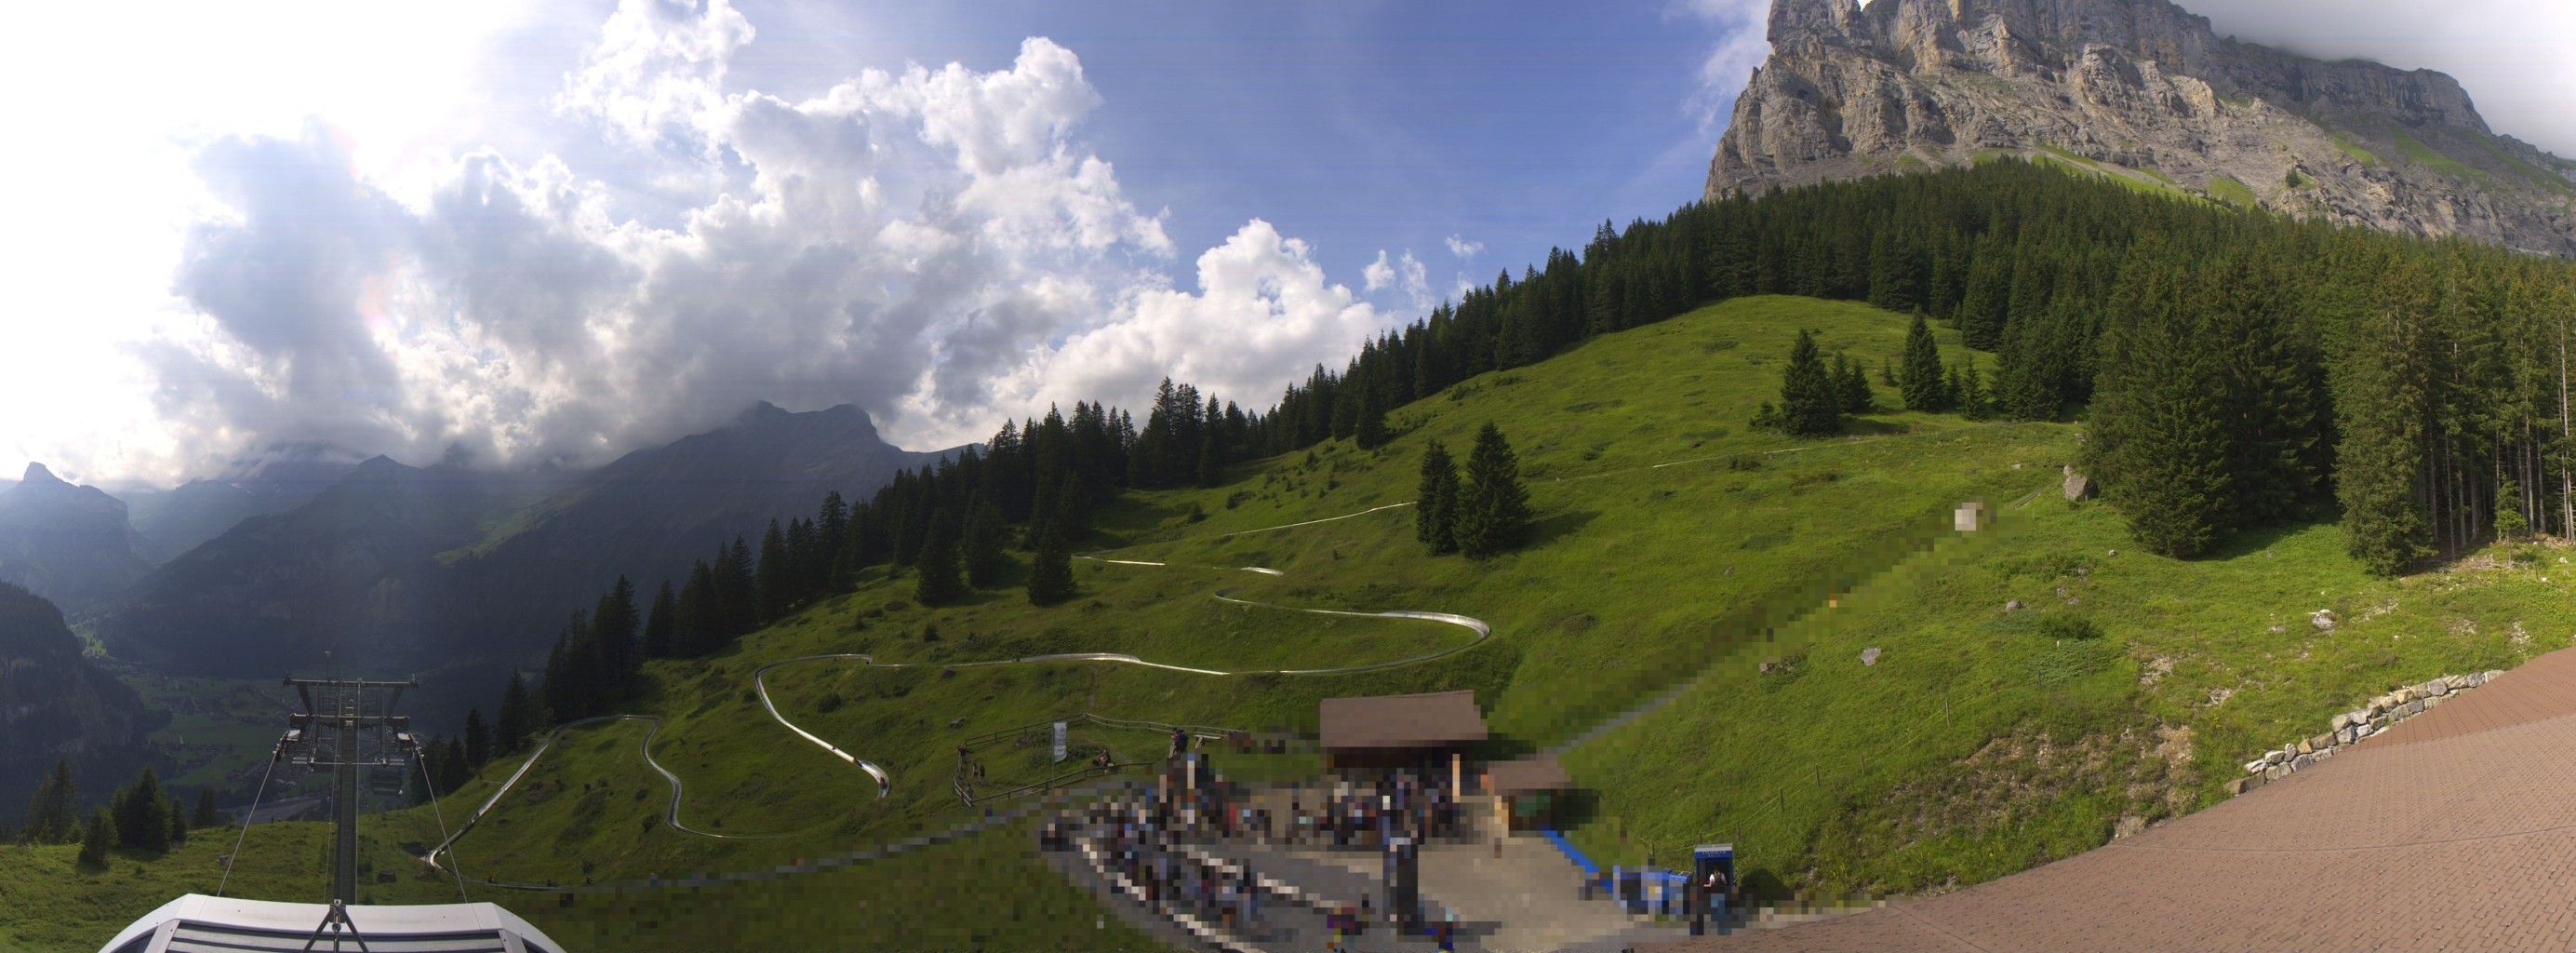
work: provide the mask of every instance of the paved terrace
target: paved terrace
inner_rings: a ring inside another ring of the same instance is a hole
[[[1680,949],[1747,950],[2063,951],[2068,950],[2479,950],[2576,948],[2576,649],[2540,658],[2308,769],[2180,820],[2080,855],[1958,892],[1791,927],[1694,940]]]

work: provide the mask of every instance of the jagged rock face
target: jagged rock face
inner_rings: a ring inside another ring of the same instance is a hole
[[[0,582],[19,584],[73,611],[85,610],[110,597],[140,577],[150,566],[134,552],[137,539],[129,524],[126,504],[98,489],[63,482],[40,464],[30,464],[22,480],[0,493]]]
[[[103,800],[99,793],[131,771],[146,724],[143,707],[135,692],[89,662],[56,606],[26,589],[0,581],[0,804],[19,811],[43,773],[58,760],[70,761],[87,801]]]
[[[2242,201],[2246,195],[2275,211],[2428,236],[2458,235],[2535,252],[2576,255],[2576,165],[2488,129],[2464,90],[2448,75],[2358,61],[2322,62],[2216,36],[2206,20],[2163,0],[1877,0],[1864,8],[1849,0],[1774,0],[1769,29],[1774,54],[1749,82],[1711,164],[1707,198],[2018,154],[2159,187]]]

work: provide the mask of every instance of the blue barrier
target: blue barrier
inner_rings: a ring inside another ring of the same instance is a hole
[[[1573,845],[1559,832],[1551,829],[1541,831],[1544,835],[1555,847],[1584,873],[1587,879],[1598,879],[1602,872],[1581,850]]]

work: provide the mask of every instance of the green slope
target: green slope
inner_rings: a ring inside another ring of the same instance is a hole
[[[873,570],[857,588],[707,658],[650,662],[651,692],[628,708],[662,718],[653,756],[688,782],[683,823],[747,840],[698,837],[663,824],[669,788],[640,758],[641,722],[575,728],[456,850],[469,878],[570,882],[758,869],[867,848],[966,821],[948,786],[961,738],[1076,713],[1257,729],[1311,730],[1319,697],[1473,687],[1506,747],[1554,747],[1684,684],[1677,701],[1569,751],[1576,780],[1594,792],[1575,837],[1605,857],[1640,861],[1704,839],[1736,839],[1761,885],[1838,892],[1926,889],[1984,879],[2104,841],[2121,817],[2160,817],[2205,803],[2243,757],[2306,733],[2361,696],[2442,672],[2494,667],[2552,646],[2569,628],[2542,568],[2505,568],[2381,583],[2350,563],[2332,526],[2298,527],[2191,564],[2133,554],[2114,512],[2057,499],[2058,466],[2076,456],[2076,425],[1988,424],[1898,411],[1868,415],[1848,438],[1800,442],[1746,428],[1755,405],[1776,397],[1781,359],[1800,327],[1870,366],[1899,353],[1907,319],[1858,305],[1769,296],[1737,300],[1590,342],[1549,362],[1478,378],[1392,413],[1393,444],[1370,453],[1340,442],[1235,469],[1223,487],[1134,495],[1099,514],[1106,556],[1170,566],[1076,563],[1082,596],[1056,608],[1029,607],[1014,587],[935,611],[911,603],[912,579]],[[821,875],[524,911],[542,926],[622,948],[693,948],[706,939],[680,924],[794,906],[809,929],[834,937],[896,935],[883,906],[817,902],[816,896],[935,897],[933,871],[970,870],[1042,902],[1078,912],[1089,901],[1045,871],[1022,832],[1006,830]],[[1412,538],[1411,498],[1421,449],[1433,438],[1462,453],[1485,421],[1498,423],[1519,451],[1540,527],[1530,547],[1487,563],[1426,556]],[[1345,676],[1204,675],[1095,663],[949,667],[1053,652],[1103,651],[1233,672],[1405,659],[1471,641],[1459,628],[1421,621],[1320,616],[1219,602],[1217,594],[1283,606],[1466,613],[1493,624],[1493,639],[1433,662]],[[1077,947],[1102,941],[1092,916],[1033,917],[994,940],[989,917],[934,918],[901,935],[925,944]],[[754,694],[754,671],[787,657],[865,652],[902,670],[823,660],[773,670],[770,693],[790,719],[893,773],[892,792],[769,720]],[[980,752],[998,785],[1050,771],[1039,752],[1006,739]],[[1074,749],[1151,755],[1161,742],[1151,731],[1076,729]],[[437,841],[432,814],[416,809],[373,820],[391,840]],[[2004,513],[1989,532],[1949,532],[1951,506],[1974,498]],[[515,759],[442,802],[451,824],[489,796]],[[1312,770],[1311,757],[1225,758],[1229,771],[1274,776]],[[2040,620],[2082,614],[2106,635],[2061,645]],[[621,938],[616,924],[644,909],[671,912],[654,938]],[[2331,637],[2304,628],[2306,612],[2330,605],[2354,622]],[[141,913],[129,898],[86,907],[100,923]],[[1968,356],[1945,331],[1945,360]],[[2040,608],[2005,615],[2014,597]]]

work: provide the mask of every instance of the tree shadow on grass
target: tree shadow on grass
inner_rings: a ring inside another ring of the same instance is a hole
[[[1558,512],[1536,522],[1530,528],[1527,545],[1532,548],[1550,544],[1581,529],[1599,516],[1598,511],[1586,510],[1571,510]]]
[[[2207,553],[2194,561],[2216,562],[2258,555],[2276,545],[2280,540],[2306,530],[2321,522],[2332,523],[2333,517],[2297,519],[2271,525],[2249,528],[2227,536]]]

